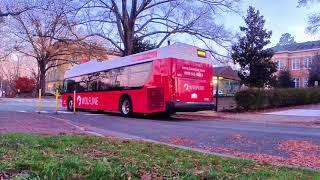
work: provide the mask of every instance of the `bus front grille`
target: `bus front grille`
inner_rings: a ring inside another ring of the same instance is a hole
[[[148,108],[150,111],[155,110],[161,108],[165,107],[164,106],[164,95],[163,88],[152,88],[148,89]]]

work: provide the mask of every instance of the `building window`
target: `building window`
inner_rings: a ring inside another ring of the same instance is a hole
[[[300,59],[293,59],[292,62],[292,70],[300,70]]]
[[[309,78],[304,78],[304,87],[308,87],[308,84]]]
[[[283,61],[284,60],[278,60],[277,62],[276,60],[277,66],[278,71],[283,70],[285,69],[285,65]]]
[[[310,68],[312,63],[312,59],[309,57],[305,58],[304,57],[304,61],[303,64],[304,62],[304,67],[305,69],[309,69]]]
[[[300,78],[293,78],[295,88],[299,88],[300,86]]]

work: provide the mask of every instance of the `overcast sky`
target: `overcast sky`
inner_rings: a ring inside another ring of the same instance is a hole
[[[259,10],[264,17],[266,21],[266,28],[273,31],[273,35],[271,41],[271,46],[275,45],[279,40],[282,34],[287,32],[293,35],[297,42],[301,42],[313,40],[320,40],[319,36],[309,34],[304,31],[307,25],[308,16],[313,13],[320,9],[320,4],[314,4],[308,7],[302,7],[298,8],[297,0],[243,0],[241,8],[245,16],[246,11],[250,5],[254,7]],[[234,31],[239,31],[239,25],[243,25],[243,20],[238,16],[232,15],[228,15],[224,21],[226,26],[230,28]]]

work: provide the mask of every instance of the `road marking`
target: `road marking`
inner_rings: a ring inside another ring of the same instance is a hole
[[[105,114],[85,114],[83,115],[94,116],[100,116]]]
[[[58,111],[58,113],[67,114],[73,114],[73,112],[65,111]]]
[[[47,114],[51,112],[46,111],[40,111],[40,113],[42,113]],[[39,111],[36,111],[36,113],[39,113]]]
[[[21,110],[17,110],[14,112],[25,113],[35,113],[33,112],[38,113],[39,113],[39,112],[39,111],[32,111]],[[56,114],[56,111],[41,111],[40,110],[40,113],[49,114]],[[58,115],[59,113],[62,114],[73,114],[73,112],[65,111],[58,111]]]
[[[20,111],[16,111],[22,113],[26,113],[27,111],[22,110]]]

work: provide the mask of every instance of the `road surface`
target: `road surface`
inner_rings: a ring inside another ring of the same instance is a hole
[[[181,117],[177,116],[169,119],[152,118],[148,117],[124,118],[116,114],[84,112],[79,112],[72,114],[59,107],[60,114],[54,114],[54,100],[45,100],[42,114],[34,113],[38,110],[35,100],[16,100],[4,99],[0,104],[0,124],[5,121],[19,121],[19,118],[24,119],[27,115],[30,119],[42,119],[41,123],[48,124],[52,123],[56,121],[70,124],[76,127],[81,127],[88,131],[102,135],[155,141],[199,149],[229,155],[259,160],[270,163],[285,164],[320,169],[320,128],[311,126],[301,126],[289,124],[275,124],[238,121],[230,119],[196,117],[189,118],[186,116]]]

